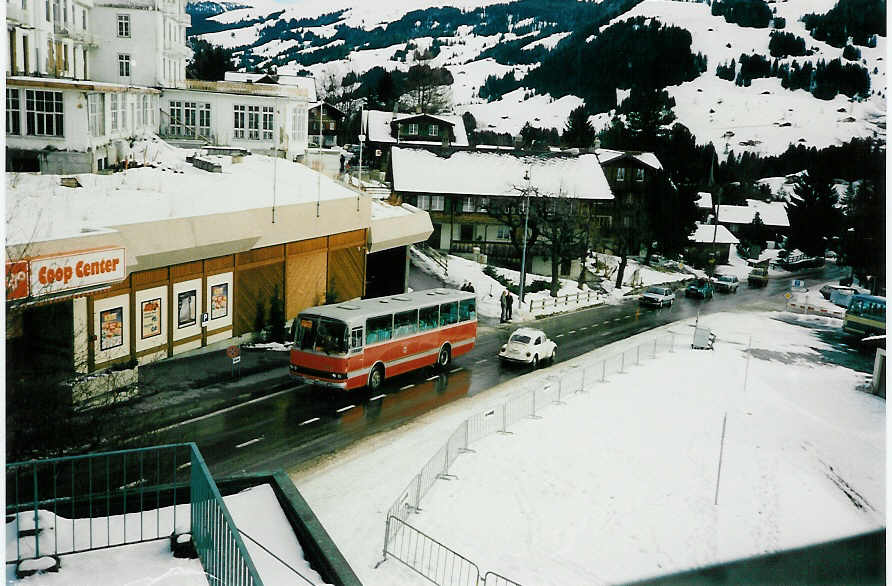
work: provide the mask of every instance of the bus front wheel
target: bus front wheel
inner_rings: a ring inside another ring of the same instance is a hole
[[[368,383],[368,387],[370,391],[378,391],[383,383],[384,377],[384,368],[380,365],[376,365],[372,370],[370,374]]]
[[[451,363],[451,352],[448,346],[444,345],[441,349],[438,356],[437,365],[439,368],[444,370],[448,368]]]

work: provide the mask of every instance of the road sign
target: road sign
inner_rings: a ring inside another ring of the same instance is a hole
[[[236,356],[232,358],[232,361],[233,365],[239,364],[241,359],[241,357],[240,356]]]
[[[787,300],[790,300],[792,298],[792,294],[790,292],[786,292],[784,296]]]
[[[201,318],[201,323],[202,327],[206,326],[209,322],[209,315],[207,312],[203,312]]]
[[[804,280],[797,279],[793,279],[791,285],[791,290],[795,291],[798,290],[804,290],[805,288],[805,284]]]
[[[228,357],[234,359],[240,355],[240,347],[236,345],[232,345],[227,348],[226,352]]]
[[[360,142],[364,142],[366,138],[367,137],[363,134],[360,134],[358,138],[359,138]]]

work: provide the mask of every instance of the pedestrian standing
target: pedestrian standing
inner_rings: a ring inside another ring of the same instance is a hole
[[[469,281],[467,287],[467,291],[470,292],[475,292],[475,289],[472,283],[472,282]]]
[[[500,297],[500,302],[501,312],[500,323],[504,323],[506,320],[507,301],[506,300],[506,292],[507,291],[503,290]]]
[[[513,296],[508,292],[506,302],[506,321],[510,321],[512,317]]]
[[[340,154],[340,173],[343,174],[345,169],[345,158],[344,154]]]

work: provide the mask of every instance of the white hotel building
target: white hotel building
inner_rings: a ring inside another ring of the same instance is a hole
[[[269,154],[275,149],[290,160],[304,153],[307,145],[307,104],[316,98],[312,79],[304,78],[298,83],[286,83],[266,78],[219,82],[202,82],[184,79],[187,59],[186,30],[190,23],[183,0],[7,0],[8,57],[6,67],[6,170],[11,171],[37,171],[53,173],[97,172],[126,162],[133,139],[154,133],[183,146],[223,145]]]

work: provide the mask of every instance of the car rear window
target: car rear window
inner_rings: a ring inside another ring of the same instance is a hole
[[[512,336],[510,341],[514,342],[523,343],[525,344],[530,342],[531,338],[530,336],[526,335],[518,334],[516,334]]]

